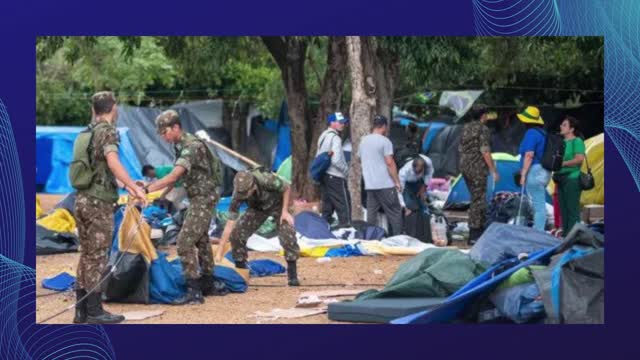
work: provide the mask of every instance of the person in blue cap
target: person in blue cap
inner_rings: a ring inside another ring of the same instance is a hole
[[[349,167],[344,156],[342,139],[340,133],[343,132],[346,125],[349,121],[341,112],[334,112],[327,116],[328,128],[320,135],[317,145],[317,154],[328,152],[331,154],[331,164],[322,178],[320,182],[322,209],[322,217],[330,224],[332,224],[334,210],[337,214],[339,227],[348,227],[351,223],[351,200],[347,183]]]

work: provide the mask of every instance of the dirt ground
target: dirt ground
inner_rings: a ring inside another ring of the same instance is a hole
[[[124,323],[137,324],[254,324],[258,323],[319,324],[337,323],[329,320],[326,313],[297,319],[259,320],[251,316],[257,311],[267,312],[276,308],[285,309],[294,307],[300,294],[311,291],[350,289],[365,290],[375,288],[380,289],[393,276],[399,265],[410,258],[409,256],[362,256],[364,257],[332,258],[330,262],[319,263],[316,258],[300,258],[298,266],[298,273],[301,284],[299,288],[287,287],[285,274],[261,278],[251,278],[247,293],[229,295],[222,297],[207,297],[204,305],[187,305],[181,306],[150,304],[107,304],[106,308],[112,312],[121,313],[134,311],[163,310],[163,315],[140,321],[129,321]],[[41,321],[73,304],[75,296],[72,292],[58,293],[41,287],[41,283],[44,278],[54,276],[64,271],[75,274],[79,253],[38,256],[36,260],[36,320]],[[42,208],[46,212],[64,197],[57,195],[38,194]],[[264,253],[250,252],[250,259],[272,259],[284,265],[284,259],[275,253]],[[72,322],[73,309],[46,323],[68,324]],[[318,204],[297,202],[295,212],[305,209],[311,209]],[[175,246],[169,249],[170,255],[175,255]]]
[[[264,320],[260,321],[250,315],[257,311],[267,312],[275,308],[284,309],[294,307],[299,296],[302,292],[339,289],[361,289],[382,288],[394,273],[400,264],[410,258],[400,256],[378,257],[366,257],[334,258],[328,263],[318,263],[315,258],[301,258],[298,267],[298,273],[302,286],[295,288],[286,286],[286,274],[261,278],[251,278],[248,292],[240,294],[232,294],[222,297],[207,297],[204,305],[190,305],[178,306],[150,304],[107,304],[106,309],[117,313],[146,310],[164,310],[164,315],[140,321],[130,321],[125,323],[138,324],[246,324],[269,323],[306,324],[326,324],[335,322],[329,321],[326,313],[297,319]],[[72,293],[56,293],[41,287],[41,283],[44,278],[55,275],[63,271],[75,273],[79,253],[38,256],[36,270],[36,320],[40,321],[71,305],[75,299]],[[283,258],[274,253],[262,253],[250,252],[250,259],[269,258],[284,264]],[[74,315],[71,310],[46,323],[70,324]]]

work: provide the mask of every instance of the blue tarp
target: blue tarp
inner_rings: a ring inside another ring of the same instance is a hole
[[[336,237],[330,230],[330,225],[319,215],[313,212],[308,211],[304,211],[295,216],[294,226],[295,224],[295,230],[302,235],[310,239],[336,239]]]
[[[71,289],[75,283],[76,278],[66,272],[62,272],[56,276],[42,280],[42,287],[48,289],[58,291],[65,291]]]
[[[560,243],[559,239],[546,233],[528,227],[504,224],[500,223],[492,223],[486,230],[471,249],[469,253],[471,259],[486,266],[490,266],[523,253],[529,254],[544,249],[556,246]]]
[[[43,187],[42,191],[47,193],[66,194],[74,191],[69,182],[68,175],[68,168],[73,156],[73,144],[78,133],[87,127],[81,127],[36,126],[36,185]],[[118,128],[120,139],[120,159],[125,169],[132,178],[136,180],[142,179],[141,170],[141,166],[128,135],[130,129],[126,128]]]

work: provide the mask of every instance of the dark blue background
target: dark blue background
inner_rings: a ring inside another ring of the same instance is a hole
[[[607,137],[606,154],[607,236],[610,244],[607,256],[607,293],[606,326],[406,326],[287,326],[273,325],[251,326],[143,325],[105,326],[118,358],[207,357],[245,358],[249,356],[316,358],[348,357],[356,359],[367,357],[388,357],[445,359],[450,356],[474,358],[485,357],[540,359],[583,356],[603,359],[638,358],[638,277],[638,218],[640,195],[621,157]],[[25,219],[32,219],[35,170],[35,37],[39,35],[249,35],[316,34],[475,35],[472,1],[459,0],[422,2],[398,0],[375,6],[369,2],[326,1],[314,2],[290,1],[261,1],[254,4],[244,1],[201,1],[185,0],[173,2],[120,0],[98,1],[4,1],[0,2],[0,96],[10,115],[21,161],[25,198]],[[24,264],[35,267],[34,227],[27,221]]]

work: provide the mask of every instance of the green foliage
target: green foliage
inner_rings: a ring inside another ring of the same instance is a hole
[[[127,41],[113,37],[71,37],[64,39],[40,40],[37,44],[37,53],[41,60],[37,63],[36,78],[37,93],[36,100],[37,124],[85,124],[90,117],[89,98],[96,91],[107,89],[114,90],[121,102],[138,105],[153,101],[144,94],[149,87],[171,88],[174,84],[177,73],[175,69],[152,38],[142,38],[138,41],[131,41],[127,47]]]
[[[36,45],[37,67],[37,124],[84,124],[88,118],[88,99],[95,90],[116,89],[120,100],[133,105],[171,105],[176,102],[210,98],[219,98],[256,104],[268,117],[275,117],[285,96],[279,69],[259,37],[37,37]],[[575,102],[603,101],[603,39],[599,37],[537,37],[533,38],[457,37],[377,37],[379,48],[399,60],[399,75],[395,93],[396,105],[425,118],[438,112],[439,91],[453,89],[488,89],[479,101],[495,106],[512,106],[527,103],[545,104]],[[312,37],[309,41],[305,62],[305,76],[309,105],[313,114],[317,105],[326,68],[327,37]],[[349,107],[349,84],[347,80],[343,104]],[[433,99],[422,96],[426,90],[435,92]],[[588,91],[563,91],[550,89],[584,89]]]

